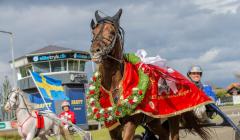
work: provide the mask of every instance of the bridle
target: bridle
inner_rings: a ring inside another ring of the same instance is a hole
[[[33,116],[32,115],[29,110],[29,108],[27,108],[27,105],[22,94],[20,93],[16,93],[20,91],[18,90],[14,90],[16,91],[11,91],[11,92],[8,97],[8,100],[7,98],[9,105],[10,103],[10,109],[12,110],[16,110],[16,114],[21,110],[27,110],[27,111],[29,115],[23,122],[19,122],[18,120],[18,127],[22,128],[20,129],[22,133],[23,134],[24,134],[22,130],[23,125],[31,118],[34,117],[32,118],[37,118]],[[26,107],[20,108],[19,106],[20,102],[19,100],[19,96],[21,96],[23,98],[23,102]],[[11,100],[11,97],[13,93],[15,93],[17,97],[15,102]],[[11,103],[15,104],[14,105],[14,107],[12,107]]]
[[[19,103],[19,100],[18,99],[19,99],[19,95],[16,93],[17,91],[16,90],[15,91],[11,91],[8,97],[7,97],[7,101],[9,103],[9,106],[10,106],[10,110],[17,110],[17,109],[20,103]],[[13,101],[11,100],[11,97],[14,92],[16,95],[17,96],[16,101]],[[11,103],[13,103],[11,104]],[[14,104],[12,105],[12,104]]]
[[[22,109],[27,110],[30,115],[31,115],[30,110],[29,112],[29,108],[27,108],[27,105],[22,94],[20,93],[15,93],[18,92],[20,91],[16,90],[15,91],[11,91],[11,93],[9,95],[7,99],[8,102],[10,106],[10,110],[16,110],[16,112],[17,112]],[[20,95],[23,99],[23,102],[26,107],[22,108],[18,107],[20,103],[19,101],[19,97]],[[11,97],[14,92],[16,95],[17,96],[16,101],[12,101],[11,98],[8,98]],[[11,104],[12,102],[13,106]]]
[[[102,46],[100,47],[105,48],[101,50],[97,53],[98,54],[92,57],[94,57],[101,60],[97,60],[101,62],[103,58],[104,59],[108,57],[120,63],[121,65],[123,62],[123,55],[122,55],[120,59],[114,57],[108,54],[113,50],[113,49],[116,43],[117,37],[119,37],[120,41],[121,50],[122,50],[121,54],[123,54],[124,49],[124,35],[125,33],[122,27],[116,25],[113,21],[107,20],[103,20],[96,25],[98,25],[100,26],[100,30],[94,38],[92,40],[92,45],[93,43],[93,42],[98,41],[100,42]],[[109,23],[113,25],[115,30],[116,31],[114,36],[111,40],[103,36],[103,31],[105,24],[103,23]],[[111,42],[107,47],[103,41],[104,39],[110,42]]]

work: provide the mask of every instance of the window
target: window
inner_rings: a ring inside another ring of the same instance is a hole
[[[33,64],[34,68],[34,71],[40,73],[45,73],[50,72],[49,63],[50,62],[38,62],[40,63],[35,63]]]
[[[85,69],[85,61],[80,61],[80,64],[79,71],[84,71]]]
[[[62,71],[66,71],[66,60],[61,60],[59,61],[53,61],[49,62],[51,63],[51,72],[57,72]]]
[[[29,70],[32,71],[32,66],[23,66],[25,67],[20,67],[19,70],[22,78],[29,76],[30,76]]]
[[[71,71],[78,71],[79,61],[77,60],[68,60],[68,70]]]

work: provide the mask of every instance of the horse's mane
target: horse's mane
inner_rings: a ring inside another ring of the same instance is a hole
[[[34,110],[34,106],[35,104],[30,102],[28,98],[27,100],[26,93],[21,90],[19,90],[19,94],[22,96],[24,103],[26,106],[26,107],[29,111],[33,111]]]

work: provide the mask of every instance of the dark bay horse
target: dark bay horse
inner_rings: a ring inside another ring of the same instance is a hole
[[[112,98],[117,99],[120,97],[119,92],[119,84],[123,77],[124,63],[123,53],[124,49],[123,47],[124,43],[124,30],[120,27],[119,22],[122,12],[122,8],[113,16],[101,17],[98,13],[98,11],[95,12],[96,23],[92,19],[91,25],[93,37],[91,47],[92,60],[98,65],[98,70],[101,75],[101,85],[112,94]],[[199,125],[200,120],[196,117],[192,111],[189,111],[177,116],[172,117],[168,118],[168,123],[162,126],[162,120],[158,118],[153,118],[147,115],[140,113],[134,115],[126,116],[120,119],[121,125],[114,129],[110,131],[110,135],[113,140],[132,140],[136,129],[138,125],[142,125],[144,124],[162,140],[168,140],[171,133],[171,139],[175,140],[179,140],[179,125],[181,121],[182,126],[186,128],[191,132],[199,134],[201,138],[206,140],[209,139],[209,135],[207,131]]]

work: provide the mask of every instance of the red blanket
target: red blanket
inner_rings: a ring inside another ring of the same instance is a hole
[[[150,81],[148,89],[144,99],[136,108],[136,112],[142,112],[150,116],[157,118],[163,118],[173,116],[193,109],[199,106],[207,104],[213,102],[203,91],[199,90],[196,86],[180,73],[170,68],[162,68],[152,65],[148,65],[141,63],[134,65],[126,61],[125,66],[124,75],[122,83],[122,94],[124,98],[128,98],[129,95],[132,94],[132,88],[137,86],[139,80],[138,73],[138,69],[141,68],[144,72],[146,74],[150,77]],[[101,106],[105,108],[109,107],[112,103],[111,94],[102,87],[100,90],[101,91],[100,102]],[[166,84],[172,83],[174,88],[170,89],[168,85],[164,86],[168,88],[159,88],[159,80]],[[105,122],[106,127],[110,127],[114,126],[116,121],[111,122]]]
[[[37,129],[41,129],[44,128],[44,117],[43,116],[38,114],[38,111],[35,111],[36,116],[37,118],[36,117],[37,123],[36,129],[37,127]]]

